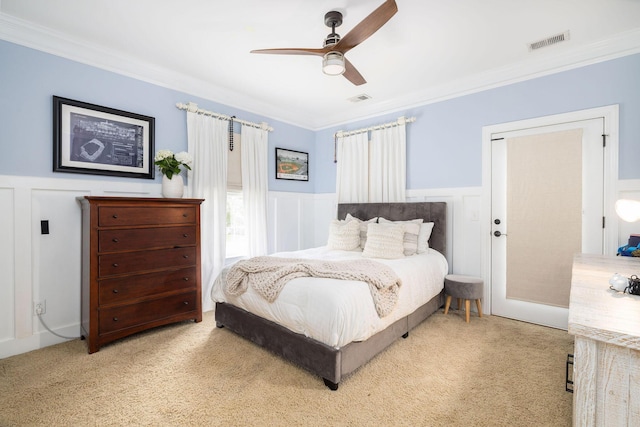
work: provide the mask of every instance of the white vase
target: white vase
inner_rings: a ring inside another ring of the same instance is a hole
[[[162,193],[163,197],[168,198],[182,198],[184,191],[184,183],[182,175],[173,175],[170,180],[166,175],[163,175],[162,182]]]

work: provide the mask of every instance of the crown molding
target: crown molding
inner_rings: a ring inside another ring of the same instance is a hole
[[[479,92],[633,54],[640,52],[640,28],[622,33],[605,40],[568,51],[557,49],[558,54],[542,56],[533,51],[527,60],[504,67],[494,69],[445,84],[416,91],[407,96],[400,96],[388,101],[359,106],[353,113],[338,112],[320,117],[307,114],[295,108],[287,108],[257,100],[232,88],[221,87],[205,81],[125,55],[119,52],[92,45],[59,32],[18,19],[0,12],[0,39],[160,86],[179,91],[282,122],[314,131],[349,123]]]
[[[254,98],[230,89],[149,63],[113,50],[90,44],[67,35],[32,23],[9,16],[0,12],[0,39],[57,56],[163,87],[182,92],[279,121],[309,129],[310,117],[301,116],[299,120],[291,120],[291,110],[279,108],[275,105],[258,101]]]
[[[320,128],[328,128],[371,118],[384,114],[389,114],[421,106],[435,103],[491,89],[550,75],[622,57],[640,53],[640,28],[621,33],[610,38],[569,51],[560,51],[555,55],[542,57],[533,53],[529,59],[504,67],[492,69],[469,77],[456,80],[442,85],[425,88],[424,90],[417,90],[408,96],[399,97],[386,102],[364,107],[360,111],[359,117],[351,117],[346,122],[343,116],[336,115],[323,117],[327,123]]]

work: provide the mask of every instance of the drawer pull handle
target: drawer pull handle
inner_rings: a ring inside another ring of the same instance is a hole
[[[120,265],[117,263],[113,263],[113,265],[112,263],[113,267],[117,267]]]
[[[184,301],[184,305],[189,305],[189,302],[188,301]]]
[[[184,260],[185,259],[188,259],[190,257],[187,255],[183,255]]]
[[[188,236],[189,235],[185,233],[184,235],[183,233],[183,237],[187,238]]]
[[[185,213],[183,213],[183,217],[186,218],[188,215]]]
[[[112,217],[115,219],[119,218],[118,217],[117,213],[116,215],[115,213]]]
[[[185,277],[184,276],[183,281],[189,281],[189,277]]]
[[[574,367],[574,354],[569,354],[567,355],[566,366],[566,391],[572,393],[574,392],[573,369]]]
[[[119,318],[115,317],[114,316],[113,321],[118,321],[118,319]]]
[[[117,294],[119,292],[118,289],[113,289],[113,293]]]
[[[111,240],[115,243],[118,243],[119,241],[119,239],[118,238],[114,238]]]

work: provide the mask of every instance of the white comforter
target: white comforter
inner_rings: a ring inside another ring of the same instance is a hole
[[[277,299],[271,304],[250,287],[246,292],[238,296],[226,295],[222,281],[217,279],[211,291],[211,298],[216,302],[226,302],[279,324],[295,332],[337,348],[341,347],[353,341],[363,341],[416,309],[441,292],[448,265],[444,256],[432,248],[424,253],[394,260],[374,259],[393,268],[402,281],[397,306],[390,314],[382,318],[377,315],[368,285],[364,282],[310,277],[296,278],[285,285]],[[362,252],[330,250],[324,246],[295,252],[283,252],[272,255],[289,258],[319,258],[333,260],[362,259]]]

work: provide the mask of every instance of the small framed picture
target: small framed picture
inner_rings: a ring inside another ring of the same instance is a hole
[[[276,179],[282,179],[304,181],[309,181],[309,176],[308,153],[285,149],[280,148],[276,148]]]
[[[53,96],[53,171],[75,173],[151,179],[156,175],[153,161],[155,118],[55,96]]]

